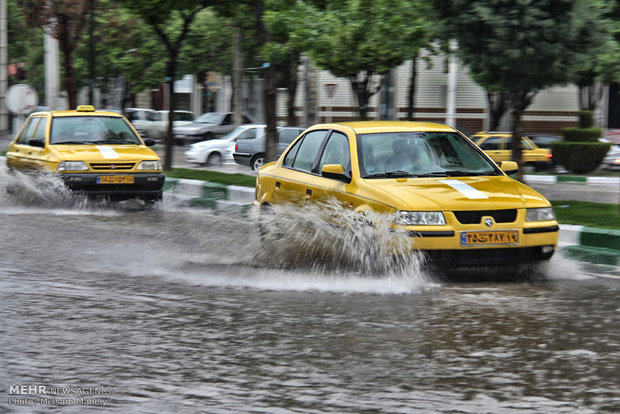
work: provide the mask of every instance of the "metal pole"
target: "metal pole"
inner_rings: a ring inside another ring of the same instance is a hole
[[[8,59],[8,42],[7,7],[7,0],[0,0],[0,132],[9,131],[8,118],[8,114],[6,102],[6,96],[8,85],[7,69]]]

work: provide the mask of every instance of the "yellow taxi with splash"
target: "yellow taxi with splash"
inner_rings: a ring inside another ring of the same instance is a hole
[[[296,138],[278,160],[262,167],[257,174],[255,205],[259,206],[259,221],[276,205],[291,205],[302,209],[309,203],[323,203],[335,199],[346,209],[351,209],[363,215],[371,212],[391,215],[392,228],[408,232],[412,248],[423,252],[429,260],[453,267],[492,266],[544,261],[550,258],[556,249],[559,228],[549,201],[535,190],[511,178],[508,174],[516,172],[517,164],[507,160],[498,165],[462,133],[443,124],[420,122],[364,121],[315,125]]]
[[[89,105],[83,105],[74,110],[37,112],[30,115],[8,148],[6,156],[7,167],[11,170],[37,174],[52,173],[57,174],[63,179],[66,186],[75,193],[82,193],[92,197],[103,197],[113,200],[121,200],[136,198],[149,202],[161,200],[164,177],[160,160],[157,154],[150,148],[155,142],[149,139],[143,140],[129,122],[120,114],[114,112],[96,111],[94,107]]]

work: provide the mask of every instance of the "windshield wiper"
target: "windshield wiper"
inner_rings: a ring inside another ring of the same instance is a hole
[[[65,144],[74,145],[80,145],[85,144],[83,145],[94,144],[101,142],[99,141],[85,141],[87,140],[80,141],[76,141],[69,140],[65,141],[62,141],[50,143],[53,145],[67,145]]]
[[[413,176],[409,173],[405,171],[397,170],[399,171],[392,171],[380,173],[372,174],[366,176],[363,178],[396,178],[409,177]]]

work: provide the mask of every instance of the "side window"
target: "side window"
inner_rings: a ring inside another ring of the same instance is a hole
[[[521,141],[523,150],[531,150],[532,148],[532,147],[528,141],[522,138]]]
[[[324,165],[329,164],[339,164],[343,166],[346,172],[349,168],[350,158],[349,146],[347,136],[338,132],[334,132],[330,137],[324,149],[319,166],[319,173]]]
[[[222,123],[222,125],[229,125],[231,124],[231,120],[232,116],[231,114],[227,114],[224,119]]]
[[[281,143],[285,144],[289,144],[299,135],[299,131],[296,129],[284,129],[278,132],[278,142]]]
[[[317,157],[318,152],[323,141],[326,135],[327,131],[312,131],[305,135],[304,139],[301,143],[293,164],[293,168],[310,172]]]
[[[31,117],[21,131],[21,133],[16,142],[23,145],[28,145],[28,141],[33,137],[34,132],[37,123],[40,118],[35,118]]]
[[[499,150],[500,148],[500,138],[498,137],[491,137],[484,141],[480,146],[481,149],[486,150]]]
[[[243,122],[244,124],[248,124],[255,123],[252,120],[247,117],[248,116],[243,115],[242,120],[243,118]]]
[[[298,140],[288,152],[285,157],[283,161],[283,167],[292,167],[294,160],[302,141],[303,141],[303,137],[302,139]]]
[[[34,133],[34,138],[45,140],[45,136],[47,124],[47,118],[41,118],[36,129]]]
[[[257,129],[255,128],[250,128],[241,133],[237,138],[239,140],[248,139],[252,139],[256,137],[256,133]]]

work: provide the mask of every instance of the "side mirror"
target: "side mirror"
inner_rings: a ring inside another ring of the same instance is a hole
[[[510,175],[518,172],[518,165],[516,162],[512,161],[502,161],[500,165],[500,167],[506,174]]]
[[[321,170],[321,175],[324,177],[338,180],[347,183],[351,183],[351,178],[349,174],[344,171],[344,167],[340,164],[325,164]]]
[[[143,140],[145,144],[145,145],[150,147],[155,145],[156,143],[156,141],[152,138],[144,138]]]
[[[35,147],[43,148],[45,147],[45,143],[44,139],[40,138],[33,138],[28,141],[28,145]]]

